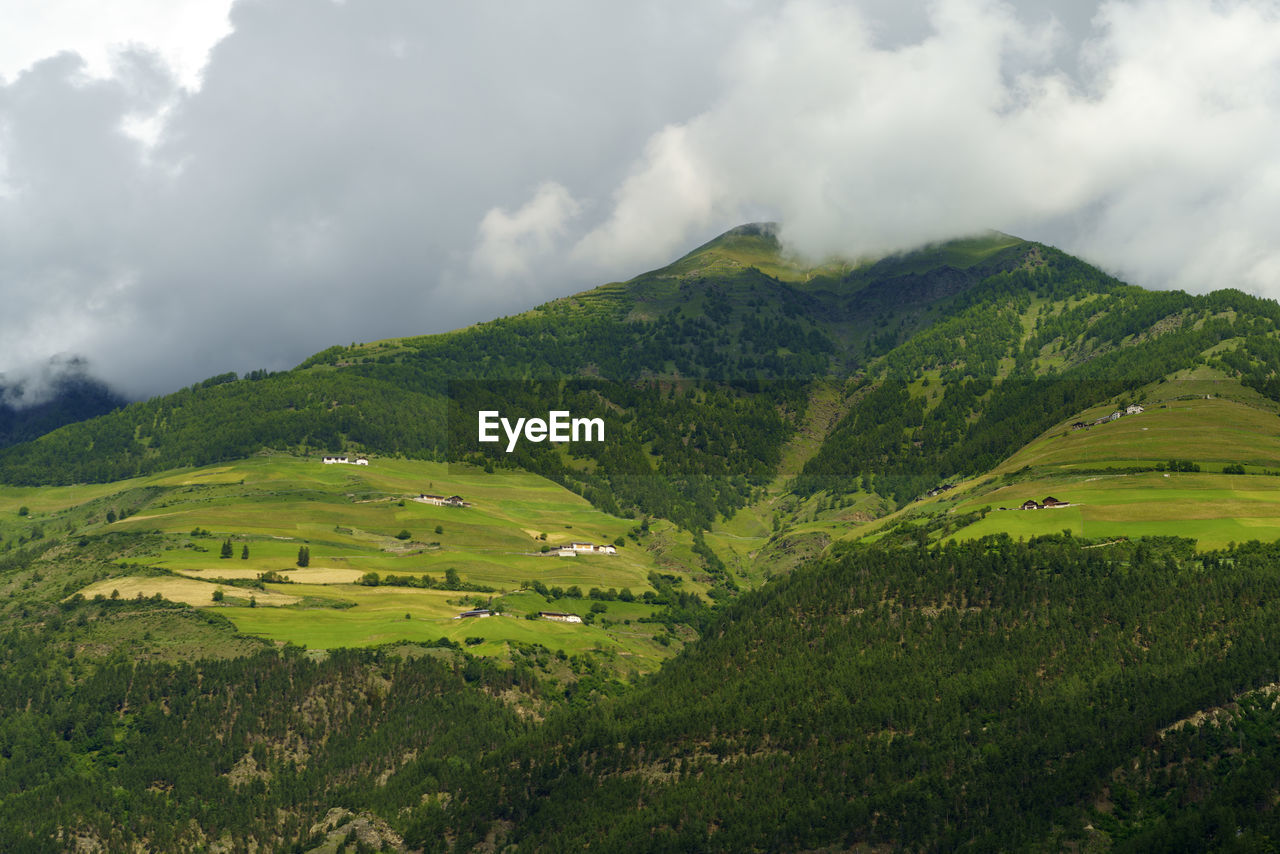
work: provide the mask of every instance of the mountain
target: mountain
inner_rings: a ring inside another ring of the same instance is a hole
[[[23,386],[10,387],[0,384],[0,448],[32,440],[64,425],[86,420],[108,413],[125,405],[127,401],[103,383],[81,373],[73,363],[72,370],[62,372],[52,378],[46,391],[36,402],[26,402]]]
[[[485,844],[507,850],[748,851],[922,850],[1106,850],[1142,833],[1146,842],[1133,850],[1161,850],[1181,830],[1196,829],[1197,850],[1265,850],[1277,822],[1275,778],[1259,774],[1274,765],[1274,734],[1249,730],[1274,718],[1274,685],[1254,698],[1236,746],[1250,741],[1250,753],[1232,757],[1207,725],[1204,741],[1174,731],[1198,711],[1230,705],[1238,694],[1274,681],[1280,638],[1268,629],[1278,618],[1275,544],[1197,556],[1187,542],[1170,539],[1092,549],[1061,535],[1023,543],[995,537],[934,550],[845,547],[724,609],[703,639],[629,694],[554,716],[537,730],[495,752],[441,810],[433,802],[416,810],[405,840],[428,850],[466,850]],[[1197,774],[1212,760],[1217,774]]]
[[[1277,304],[1230,290],[1201,296],[1134,289],[1055,249],[993,232],[867,263],[807,266],[785,254],[771,225],[737,227],[663,268],[456,332],[329,348],[288,373],[228,375],[61,430],[0,453],[0,481],[17,484],[100,482],[244,457],[265,448],[300,454],[343,450],[524,467],[577,491],[607,512],[655,515],[704,531],[763,498],[777,476],[794,477],[793,492],[881,516],[940,485],[985,472],[1058,423],[1210,362],[1226,386],[1252,388],[1260,400],[1280,397],[1275,371]],[[554,408],[607,422],[605,441],[562,448],[525,443],[514,451],[476,442],[475,413],[484,410],[544,413]]]
[[[289,372],[221,376],[0,450],[0,844],[4,850],[637,850],[1167,850],[1190,833],[1203,850],[1267,850],[1277,831],[1271,701],[1277,674],[1277,553],[1280,471],[1280,306],[1233,290],[1198,296],[1133,288],[1055,249],[993,232],[874,261],[806,264],[785,254],[771,225],[738,227],[663,268],[456,332],[328,349]],[[479,442],[477,412],[540,418],[556,408],[604,423],[604,442]]]

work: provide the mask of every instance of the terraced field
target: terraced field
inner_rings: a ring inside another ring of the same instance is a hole
[[[986,518],[953,534],[960,539],[1003,531],[1017,537],[1068,531],[1087,537],[1179,536],[1196,538],[1201,549],[1219,548],[1231,542],[1280,539],[1280,471],[1280,419],[1269,409],[1221,396],[1149,402],[1144,412],[1099,425],[1074,430],[1065,423],[1031,443],[994,470],[1011,481],[958,491],[936,503],[958,514],[987,508]],[[1039,501],[1051,496],[1072,506],[1040,510],[1014,510],[1030,498]],[[1171,459],[1198,465],[1199,472],[1150,470],[1166,466]],[[1107,414],[1105,407],[1083,413],[1079,420],[1090,421]],[[1246,474],[1223,474],[1226,466],[1242,466]]]
[[[682,590],[706,591],[685,565],[689,539],[661,521],[639,536],[635,521],[604,515],[578,496],[545,479],[524,472],[485,473],[472,467],[378,458],[369,466],[323,465],[318,460],[265,455],[240,462],[91,487],[0,488],[0,536],[36,537],[35,530],[49,527],[89,540],[110,535],[133,544],[128,569],[78,591],[87,597],[161,597],[217,611],[246,633],[318,648],[469,639],[472,652],[502,656],[508,642],[537,643],[571,654],[589,649],[617,658],[629,668],[650,669],[673,650],[661,624],[637,622],[655,609],[639,603],[586,598],[591,589],[644,595],[654,570],[678,578]],[[558,558],[541,550],[572,541],[621,544],[616,555],[592,554]],[[591,614],[589,624],[570,625],[523,618],[542,609]],[[368,573],[429,581],[436,589],[368,584]],[[423,493],[463,496],[469,507],[443,507],[412,500]],[[578,598],[544,598],[528,588],[534,581],[549,590],[579,588]],[[500,617],[457,619],[460,612],[481,605],[505,611]],[[285,582],[259,582],[262,573],[276,573]],[[308,567],[297,566],[301,547],[309,549]],[[231,558],[221,557],[225,541],[231,540]]]

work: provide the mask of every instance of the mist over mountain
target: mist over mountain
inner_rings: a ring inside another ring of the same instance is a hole
[[[762,0],[592,8],[567,0],[500,15],[472,5],[428,10],[408,0],[314,5],[296,0],[236,2],[196,81],[136,43],[115,52],[112,66],[67,51],[9,71],[0,83],[0,219],[7,239],[1,247],[0,371],[66,351],[86,354],[112,386],[135,398],[164,393],[220,371],[283,370],[329,344],[446,331],[653,267],[737,221],[775,219],[788,246],[813,260],[875,257],[987,227],[1051,243],[1143,287],[1276,293],[1276,147],[1280,129],[1280,18],[1270,2],[996,2],[957,0],[928,4]]]
[[[89,372],[86,360],[72,357],[52,360],[17,380],[0,374],[0,447],[28,441],[66,424],[81,421],[105,414],[126,404],[127,400]]]

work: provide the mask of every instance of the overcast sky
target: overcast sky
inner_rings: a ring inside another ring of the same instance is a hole
[[[780,220],[788,245],[809,257],[879,254],[989,227],[1056,244],[1140,285],[1201,291],[1227,286],[1280,297],[1280,8],[1275,1],[1070,2],[723,0],[608,3],[568,0],[450,3],[415,0],[43,0],[0,0],[0,370],[12,384],[55,357],[84,356],[95,373],[132,397],[161,393],[225,370],[284,369],[331,344],[448,330],[661,265],[726,228],[750,220]]]

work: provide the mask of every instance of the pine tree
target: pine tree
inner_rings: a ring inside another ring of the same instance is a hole
[[[223,559],[228,559],[232,557],[233,553],[233,549],[230,538],[227,538],[222,544],[220,557]]]
[[[246,561],[249,557],[249,549],[246,543],[242,548],[241,555],[241,559]]]
[[[300,546],[297,561],[297,566],[302,567],[308,567],[310,555],[308,546]]]

